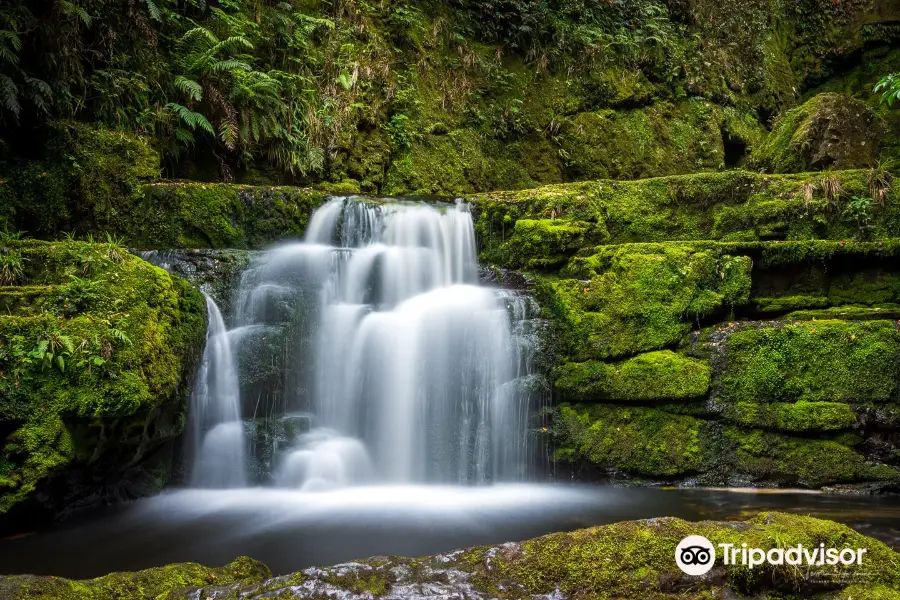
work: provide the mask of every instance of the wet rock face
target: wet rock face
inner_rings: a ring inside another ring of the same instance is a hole
[[[704,600],[722,598],[816,597],[841,599],[894,597],[887,592],[900,585],[900,553],[835,522],[779,513],[763,513],[744,522],[710,522],[692,523],[671,517],[627,522],[545,536],[531,540],[478,547],[421,558],[375,557],[327,567],[314,567],[274,579],[264,565],[245,557],[215,570],[190,563],[131,573],[117,573],[92,580],[74,582],[59,578],[26,576],[0,577],[0,597],[75,600],[118,598],[156,598],[192,600],[238,600],[272,598],[355,600],[393,599],[476,600],[492,598],[565,599],[607,599]],[[686,575],[675,563],[676,546],[687,535],[704,535],[717,549],[721,543],[767,550],[792,547],[866,548],[864,563],[797,570],[796,566],[763,564],[752,569],[742,564],[724,564],[720,549],[713,568],[701,576]]]
[[[259,252],[242,250],[190,249],[169,249],[167,250],[131,250],[134,254],[149,262],[185,279],[211,296],[224,313],[229,314],[233,291],[241,274]]]

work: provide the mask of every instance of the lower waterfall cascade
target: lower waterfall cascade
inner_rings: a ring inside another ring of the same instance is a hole
[[[255,482],[296,489],[316,490],[368,483],[425,483],[476,484],[527,479],[536,461],[533,427],[544,395],[533,365],[537,341],[534,302],[530,297],[507,290],[479,285],[473,221],[467,205],[332,197],[312,214],[303,242],[284,244],[259,255],[243,274],[232,299],[232,327],[226,331],[218,306],[208,297],[210,321],[207,344],[191,403],[191,487],[236,488]],[[244,469],[245,460],[260,467]]]

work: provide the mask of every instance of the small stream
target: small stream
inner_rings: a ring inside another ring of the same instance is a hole
[[[421,556],[468,546],[522,540],[555,531],[562,531],[626,520],[670,516],[694,520],[742,520],[761,511],[776,510],[836,520],[900,549],[900,505],[895,497],[833,495],[798,492],[760,493],[718,490],[674,490],[552,484],[503,484],[471,487],[414,485],[353,487],[321,492],[271,488],[249,488],[230,490],[176,490],[115,509],[95,513],[62,529],[0,540],[0,574],[28,573],[87,578],[123,570],[135,570],[174,562],[193,561],[210,565],[221,565],[243,554],[263,561],[278,575],[316,565],[327,565],[375,555]]]

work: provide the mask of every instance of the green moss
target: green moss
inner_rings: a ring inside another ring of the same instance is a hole
[[[6,228],[25,230],[32,234],[50,235],[75,228],[83,219],[94,223],[97,230],[102,230],[124,208],[140,200],[142,184],[158,177],[160,172],[160,157],[145,138],[128,133],[104,129],[81,123],[64,121],[51,124],[46,132],[45,153],[40,160],[29,161],[24,167],[4,166],[0,171],[0,203],[8,212]]]
[[[87,580],[71,580],[55,577],[24,575],[0,577],[0,595],[30,600],[109,600],[121,598],[129,598],[137,600],[157,600],[161,598],[178,597],[192,589],[214,586],[259,584],[265,579],[271,577],[271,572],[264,564],[247,557],[241,557],[222,567],[212,568],[193,563],[181,563],[134,572],[113,573],[99,578]]]
[[[790,485],[797,484],[815,488],[831,483],[865,480],[896,482],[900,481],[900,470],[884,465],[871,466],[863,456],[852,449],[835,441],[794,437],[758,430],[748,430],[735,427],[725,427],[724,436],[735,448],[735,462],[733,466],[737,471],[748,474],[756,480],[776,481]]]
[[[752,162],[757,166],[775,173],[812,171],[827,168],[843,169],[862,168],[876,165],[887,130],[885,123],[863,102],[841,94],[823,93],[813,97],[802,105],[787,112],[779,118],[765,142],[753,153]]]
[[[324,193],[303,188],[191,183],[163,183],[146,186],[143,201],[135,204],[127,215],[115,225],[115,230],[127,236],[132,245],[149,248],[256,248],[270,244],[280,239],[302,236],[311,213],[321,204],[325,197]]]
[[[894,238],[900,236],[900,181],[872,186],[872,171],[851,170],[787,175],[767,175],[742,171],[697,174],[631,181],[598,181],[554,185],[528,190],[471,195],[467,199],[473,204],[482,260],[502,265],[510,256],[501,251],[514,232],[517,220],[549,219],[591,222],[606,230],[609,243],[703,240],[742,242],[777,240],[834,240]],[[863,217],[849,209],[854,198],[871,198],[873,193],[884,200],[870,203]]]
[[[663,348],[676,343],[691,329],[691,321],[746,302],[750,291],[750,259],[726,255],[718,249],[698,250],[689,245],[632,245],[599,247],[596,255],[568,268],[581,276],[595,274],[588,282],[570,279],[551,283],[552,296],[548,310],[553,313],[564,333],[567,352],[577,360],[614,357]]]
[[[794,311],[784,316],[784,320],[793,321],[828,320],[838,319],[843,320],[872,320],[887,319],[900,320],[900,305],[888,304],[875,306],[844,305],[816,310],[817,309]]]
[[[720,108],[706,101],[697,99],[676,104],[658,103],[649,107],[630,110],[605,110],[578,114],[562,132],[562,147],[573,179],[630,179],[717,170],[724,167],[724,152],[721,128],[724,118]]]
[[[522,596],[557,593],[564,596],[610,600],[622,598],[682,598],[688,600],[712,599],[735,593],[752,596],[769,594],[763,590],[780,590],[777,597],[805,597],[817,591],[789,565],[763,565],[753,569],[741,564],[724,566],[718,544],[730,544],[766,550],[802,546],[806,547],[867,548],[863,564],[834,566],[835,581],[867,581],[856,586],[871,589],[900,586],[897,553],[884,544],[868,538],[844,525],[804,516],[775,513],[763,513],[743,523],[686,522],[674,517],[621,523],[566,533],[557,533],[503,548],[499,551],[480,548],[470,550],[466,560],[475,565],[476,583],[491,594],[503,597],[505,590],[515,589]],[[686,578],[673,566],[676,545],[687,535],[704,535],[717,549],[716,569],[723,569],[721,577]],[[727,586],[725,593],[719,586]]]
[[[674,476],[696,471],[701,465],[701,449],[699,443],[699,431],[700,421],[688,416],[675,415],[651,408],[598,405],[572,405],[562,404],[553,429],[558,440],[555,459],[566,462],[586,461],[601,468],[626,471],[651,476]]]
[[[604,241],[606,234],[604,226],[580,221],[545,219],[537,220],[521,219],[515,222],[512,235],[500,250],[501,254],[507,257],[503,262],[514,267],[522,267],[532,270],[538,270],[550,268],[558,268],[567,262],[568,258],[583,247]]]
[[[894,323],[889,321],[846,322],[834,320],[787,324],[782,326],[740,329],[726,336],[725,359],[718,386],[718,398],[725,402],[745,403],[791,401],[828,402],[886,402],[896,397],[900,371],[900,333]]]
[[[680,355],[668,350],[642,354],[622,362],[613,364],[594,361],[582,363],[566,363],[556,370],[555,386],[565,399],[575,401],[672,400],[701,398],[708,391],[710,379],[710,368],[705,362]]]
[[[399,195],[405,194],[420,195],[456,195],[482,189],[520,189],[535,184],[522,165],[508,158],[501,158],[498,142],[485,143],[473,130],[454,130],[445,135],[427,135],[422,138],[422,142],[393,161],[385,179],[383,193]]]
[[[19,314],[0,316],[0,420],[15,423],[17,428],[4,440],[0,457],[13,466],[0,480],[0,513],[30,496],[40,482],[77,463],[88,470],[120,467],[132,460],[139,462],[149,435],[155,444],[179,434],[189,385],[205,333],[205,304],[201,295],[184,281],[150,265],[114,245],[89,242],[50,243],[29,241],[12,243],[26,258],[28,309],[20,309]],[[129,443],[106,445],[106,439],[131,439]],[[12,295],[17,288],[5,288]]]
[[[855,412],[848,404],[837,402],[811,402],[802,400],[794,403],[737,402],[726,405],[723,410],[723,416],[732,421],[748,426],[794,432],[804,432],[825,431],[845,429],[855,425],[857,421]]]

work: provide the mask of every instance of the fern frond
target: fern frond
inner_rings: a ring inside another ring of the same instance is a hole
[[[228,60],[217,61],[212,63],[210,71],[215,72],[232,71],[239,70],[248,71],[251,69],[250,65],[245,62],[234,59],[226,59]]]
[[[175,127],[174,132],[175,138],[180,142],[186,146],[193,146],[195,140],[193,135],[190,131],[180,127]]]
[[[174,85],[177,88],[187,95],[190,99],[199,102],[202,98],[202,85],[193,80],[180,75],[175,78]]]
[[[205,116],[200,113],[192,111],[185,106],[175,103],[169,103],[165,106],[174,112],[180,118],[182,122],[189,126],[192,130],[196,130],[198,127],[215,136],[215,130]]]
[[[18,100],[19,92],[18,88],[13,80],[6,75],[0,74],[0,99],[2,99],[3,107],[12,113],[17,118],[21,110],[21,105]]]
[[[151,0],[145,0],[151,19],[158,21],[162,21],[161,11],[157,5]]]

